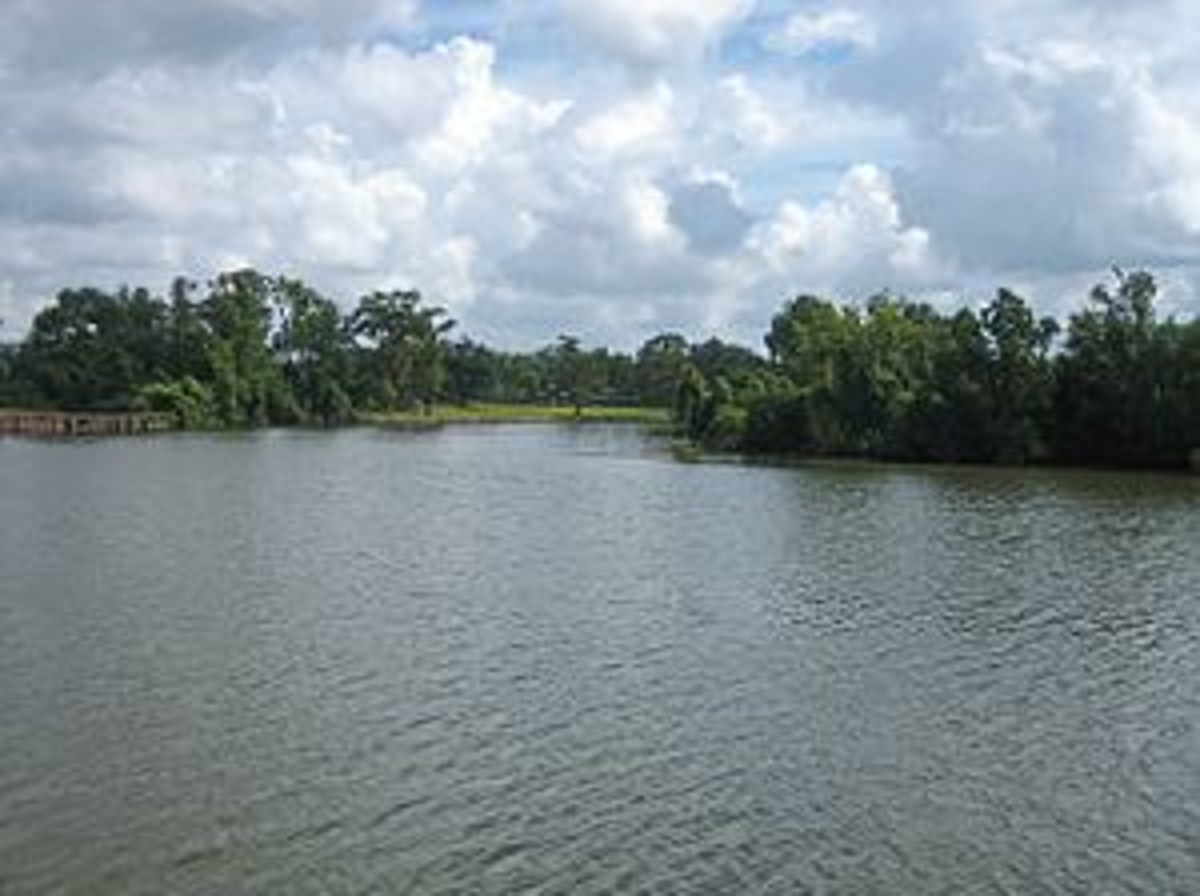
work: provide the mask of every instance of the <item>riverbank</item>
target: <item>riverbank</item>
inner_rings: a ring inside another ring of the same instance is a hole
[[[435,428],[451,424],[625,423],[664,427],[670,423],[666,409],[620,406],[586,406],[578,410],[571,406],[488,403],[482,404],[437,406],[427,411],[370,412],[359,414],[351,424],[388,428],[417,429]],[[110,435],[130,435],[184,429],[169,414],[124,412],[75,412],[0,408],[0,434],[10,435],[59,437]]]
[[[366,413],[359,416],[360,423],[385,427],[408,428],[430,428],[455,424],[537,423],[633,423],[663,427],[669,423],[669,414],[665,409],[621,406],[587,406],[577,409],[569,405],[539,405],[482,403],[461,406],[455,405],[439,405],[427,411],[405,411]]]
[[[875,468],[892,468],[936,470],[950,468],[962,469],[1064,472],[1154,473],[1172,476],[1187,475],[1200,476],[1200,449],[1192,450],[1187,463],[1172,465],[1150,465],[1055,462],[1051,460],[1023,463],[889,458],[847,455],[843,456],[795,453],[765,453],[743,452],[711,448],[685,438],[671,439],[669,447],[672,458],[683,463],[746,466],[830,468],[834,469]]]

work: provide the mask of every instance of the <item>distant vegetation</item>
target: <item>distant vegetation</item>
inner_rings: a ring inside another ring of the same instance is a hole
[[[865,457],[897,460],[1022,463],[1032,462],[1182,468],[1200,442],[1200,322],[1157,321],[1154,310],[1156,285],[1150,274],[1116,272],[1115,284],[1096,286],[1084,306],[1063,325],[1050,318],[1037,319],[1022,297],[1002,288],[980,314],[964,309],[947,316],[926,305],[887,295],[875,297],[861,311],[806,295],[789,302],[772,321],[766,340],[771,359],[758,371],[730,380],[688,375],[682,387],[680,415],[693,439],[708,446],[746,452]]]
[[[669,332],[647,340],[635,355],[584,346],[569,334],[533,353],[503,352],[453,334],[455,323],[413,291],[375,292],[361,298],[350,313],[300,281],[246,270],[222,274],[203,287],[180,279],[165,300],[144,290],[68,289],[38,315],[22,344],[0,349],[0,405],[86,409],[145,409],[171,413],[184,428],[302,424],[335,425],[363,418],[381,420],[583,417],[588,406],[661,408],[671,413],[681,434],[708,450],[934,461],[1091,464],[1181,468],[1200,444],[1200,322],[1158,321],[1154,308],[1156,285],[1150,274],[1117,272],[1113,284],[1097,286],[1066,323],[1035,316],[1023,298],[1003,288],[985,308],[944,314],[927,305],[884,293],[859,308],[805,295],[788,302],[772,321],[765,339],[768,356],[714,339],[696,344]]]
[[[418,419],[647,418],[638,405],[669,409],[674,402],[675,373],[647,358],[583,346],[578,338],[565,334],[536,352],[503,352],[455,334],[455,322],[415,291],[374,292],[361,298],[351,312],[343,314],[338,304],[299,281],[246,270],[221,274],[205,285],[177,279],[167,299],[143,289],[65,289],[36,316],[22,344],[0,349],[0,405],[79,410],[151,410],[173,414],[180,426],[191,428],[305,424],[336,425],[362,419],[403,422]],[[716,343],[696,349],[698,359],[715,351],[744,352]],[[704,366],[715,377],[723,371]]]

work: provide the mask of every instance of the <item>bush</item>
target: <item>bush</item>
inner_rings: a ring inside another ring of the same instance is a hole
[[[727,403],[717,405],[704,435],[705,444],[717,451],[738,451],[743,447],[748,412],[743,408]]]
[[[134,403],[135,409],[172,415],[176,427],[187,429],[196,429],[214,426],[217,420],[214,397],[210,389],[190,376],[178,380],[150,384],[139,390]]]
[[[808,402],[801,393],[770,393],[754,399],[747,409],[743,432],[743,448],[757,453],[780,454],[801,452],[812,448],[812,430]]]

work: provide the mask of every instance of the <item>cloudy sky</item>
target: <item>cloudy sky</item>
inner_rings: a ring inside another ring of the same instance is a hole
[[[450,309],[467,333],[500,345],[529,348],[566,331],[625,348],[662,329],[756,341],[781,300],[803,289],[858,300],[884,288],[955,302],[980,299],[1001,283],[1025,290],[1046,312],[1068,310],[1111,264],[1150,266],[1169,287],[1164,309],[1190,314],[1200,307],[1200,29],[1193,0],[931,0],[927,2],[726,0],[0,0],[0,314],[10,339],[60,286],[142,284],[161,290],[177,272],[201,277],[242,264],[297,275],[349,303],[369,288],[415,286]]]

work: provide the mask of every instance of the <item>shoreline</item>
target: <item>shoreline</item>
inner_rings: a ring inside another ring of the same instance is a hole
[[[1064,472],[1130,474],[1155,474],[1178,478],[1200,478],[1200,449],[1193,452],[1189,463],[1178,466],[1115,465],[1070,463],[1046,461],[1024,463],[965,461],[910,460],[848,455],[760,454],[709,450],[688,440],[674,440],[670,446],[670,454],[677,462],[701,465],[756,467],[781,469],[882,470],[997,472]]]
[[[360,414],[356,421],[358,425],[414,429],[435,428],[446,425],[478,425],[556,423],[578,424],[601,423],[627,423],[647,425],[668,425],[671,417],[666,409],[603,405],[585,406],[578,410],[571,405],[530,405],[498,404],[438,405],[428,411],[375,412]]]
[[[438,405],[426,411],[365,412],[347,421],[326,426],[316,422],[303,422],[289,425],[258,427],[188,427],[179,425],[169,414],[131,411],[71,411],[52,409],[0,408],[0,436],[70,439],[82,437],[109,437],[181,432],[235,432],[259,429],[336,429],[358,427],[405,430],[434,429],[449,425],[566,424],[576,425],[626,423],[655,427],[670,425],[669,413],[665,409],[605,405],[585,406],[577,411],[573,406],[502,404]]]

